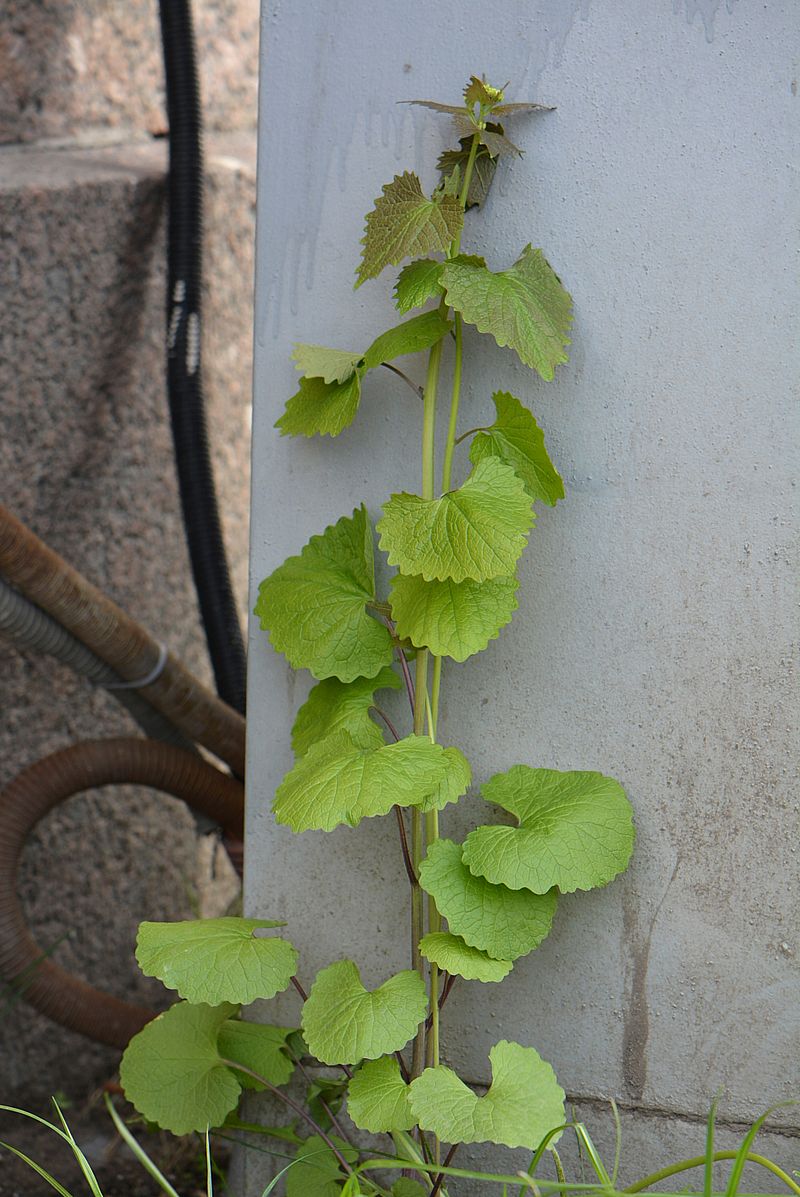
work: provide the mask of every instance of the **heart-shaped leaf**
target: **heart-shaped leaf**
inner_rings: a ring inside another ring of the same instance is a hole
[[[399,274],[394,292],[396,308],[403,314],[414,308],[421,307],[432,298],[440,298],[442,294],[441,280],[442,263],[432,259],[419,259],[405,266]]]
[[[544,444],[544,435],[531,412],[511,393],[497,392],[492,396],[498,417],[493,425],[475,436],[470,451],[470,458],[474,465],[488,457],[497,457],[512,467],[523,482],[532,499],[542,501],[551,506],[564,496],[564,483],[552,464]]]
[[[287,988],[297,969],[298,953],[290,942],[276,937],[256,937],[255,932],[282,925],[271,921],[227,917],[162,923],[144,922],[140,924],[137,938],[136,957],[144,975],[157,977],[169,988],[174,989],[188,1001],[216,1006],[224,1002],[247,1004],[259,998],[268,999]]]
[[[311,748],[286,776],[276,792],[273,807],[277,821],[297,832],[312,830],[330,831],[343,823],[355,827],[362,818],[387,814],[393,806],[421,805],[437,801],[441,787],[451,773],[453,782],[440,805],[459,796],[451,791],[457,789],[462,778],[461,759],[424,736],[411,735],[396,743],[363,749],[354,744],[347,732],[339,731]]]
[[[319,1135],[311,1135],[297,1150],[294,1163],[286,1170],[286,1197],[339,1197],[346,1177],[335,1154]],[[354,1164],[358,1157],[357,1151],[335,1136],[331,1139],[342,1157],[350,1164]]]
[[[377,526],[381,549],[388,553],[390,564],[398,566],[402,573],[422,576],[426,581],[451,579],[457,583],[469,578],[480,582],[513,574],[534,521],[531,500],[512,468],[493,458],[479,463],[461,487],[436,499],[425,499],[406,493],[392,495]]]
[[[384,742],[383,732],[369,714],[374,703],[376,691],[383,689],[399,689],[403,683],[391,667],[384,667],[374,679],[358,678],[349,683],[343,683],[335,678],[328,678],[316,684],[299,710],[292,729],[292,746],[297,760],[313,746],[337,731],[346,731],[359,748],[380,747]]]
[[[364,1059],[374,1060],[403,1048],[412,1037],[427,1013],[427,996],[425,984],[417,972],[408,970],[397,973],[371,993],[363,986],[357,966],[349,959],[329,965],[318,973],[303,1009],[302,1020],[303,1032],[310,1051],[323,1064],[355,1064]]]
[[[287,402],[284,412],[274,425],[284,435],[310,437],[316,435],[337,436],[352,423],[358,410],[361,396],[361,375],[357,371],[341,382],[337,381],[327,382],[321,377],[311,376],[303,377],[299,383],[299,389]]]
[[[229,1019],[222,1024],[217,1041],[218,1051],[223,1058],[244,1066],[263,1077],[273,1085],[278,1086],[286,1084],[291,1078],[296,1066],[287,1049],[287,1042],[290,1036],[295,1033],[294,1029],[233,1019]],[[263,1090],[264,1086],[245,1073],[236,1071],[236,1077],[243,1088]]]
[[[397,574],[393,580],[389,600],[398,635],[418,647],[428,647],[435,656],[448,656],[460,662],[483,650],[510,620],[517,607],[515,593],[519,584],[515,578],[494,578],[486,582],[439,580],[427,581],[419,575]]]
[[[348,1113],[355,1125],[361,1129],[374,1133],[403,1131],[410,1130],[416,1123],[408,1103],[408,1086],[402,1079],[397,1059],[392,1056],[385,1056],[377,1060],[368,1061],[357,1071],[350,1082],[348,1094]]]
[[[423,313],[388,330],[375,339],[364,355],[364,364],[366,369],[373,369],[398,357],[419,352],[431,347],[440,340],[451,328],[452,323],[435,310]]]
[[[627,866],[635,840],[631,808],[620,783],[599,773],[579,771],[566,772],[516,765],[505,773],[495,775],[482,787],[482,797],[517,816],[519,827],[487,826],[476,829],[465,840],[463,860],[473,874],[514,890],[526,889],[541,895],[555,885],[563,892],[589,889],[607,884]]]
[[[431,199],[426,198],[417,175],[407,171],[382,188],[383,195],[377,199],[373,210],[367,215],[361,262],[357,272],[357,287],[370,278],[376,277],[386,266],[399,264],[404,258],[429,255],[438,252],[445,253],[463,225],[463,211],[457,197],[452,195],[438,195]]]
[[[533,1050],[505,1040],[493,1046],[489,1055],[492,1071],[492,1083],[485,1096],[479,1097],[469,1089],[451,1069],[443,1067],[427,1069],[410,1086],[410,1104],[419,1125],[446,1142],[459,1143],[489,1142],[514,1148],[523,1147],[534,1150],[546,1135],[565,1121],[564,1092],[558,1083],[552,1067]]]
[[[500,982],[514,968],[511,961],[494,959],[485,952],[470,946],[460,937],[450,932],[434,932],[426,935],[421,939],[420,950],[424,958],[437,965],[441,970],[468,980],[477,980],[483,982]]]
[[[285,655],[294,668],[307,668],[318,680],[333,676],[346,683],[358,677],[375,677],[393,658],[393,648],[388,629],[368,614],[365,605],[374,601],[375,594],[373,537],[366,510],[363,505],[349,517],[344,517],[308,542],[299,556],[290,557],[261,584],[255,610],[263,629],[268,629],[273,646]]]
[[[446,761],[446,771],[441,782],[419,801],[413,803],[416,809],[423,813],[442,809],[449,804],[457,801],[467,790],[471,783],[471,768],[468,761],[461,751],[454,747],[447,747],[443,750]]]
[[[446,302],[468,322],[482,332],[491,334],[500,346],[508,346],[515,350],[523,363],[538,371],[545,380],[552,380],[556,365],[567,361],[566,346],[570,343],[568,333],[572,319],[572,300],[540,251],[528,245],[510,270],[492,273],[481,258],[460,255],[444,263],[442,280],[446,293]]]
[[[512,890],[502,885],[494,885],[480,877],[473,876],[463,862],[461,846],[447,839],[440,839],[430,845],[419,871],[420,884],[433,898],[440,913],[446,918],[451,931],[496,960],[511,961],[530,952],[540,944],[550,931],[557,901],[555,890],[540,896],[525,890]]]
[[[321,378],[326,384],[343,383],[352,377],[363,357],[362,353],[316,345],[299,343],[294,348],[292,355],[298,370],[310,378]]]
[[[220,1027],[237,1009],[230,1005],[210,1006],[180,1002],[145,1026],[127,1045],[120,1067],[120,1079],[126,1097],[147,1120],[177,1135],[199,1132],[221,1125],[228,1113],[236,1106],[241,1090],[240,1082],[223,1062],[217,1047],[217,1038]]]

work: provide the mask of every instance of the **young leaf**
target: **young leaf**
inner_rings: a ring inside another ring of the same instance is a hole
[[[355,373],[343,382],[325,382],[321,377],[304,377],[300,380],[298,392],[288,400],[283,415],[274,423],[282,435],[299,436],[329,435],[335,437],[351,424],[358,409],[361,392],[361,378],[359,373]]]
[[[427,581],[419,575],[397,574],[393,580],[389,600],[398,635],[418,647],[428,647],[434,655],[450,657],[460,662],[483,650],[509,621],[517,607],[515,595],[518,585],[516,578],[498,577],[482,583],[468,579],[461,582],[445,581]]]
[[[317,975],[302,1014],[303,1033],[310,1051],[320,1062],[330,1064],[357,1064],[363,1059],[374,1060],[403,1048],[427,1014],[427,995],[424,982],[417,972],[408,970],[397,973],[371,993],[363,986],[357,966],[351,960],[342,960],[322,969]]]
[[[444,264],[442,277],[447,303],[480,331],[491,334],[500,346],[508,346],[515,350],[523,363],[537,370],[544,379],[552,380],[556,365],[567,361],[566,347],[569,343],[568,331],[572,320],[571,298],[539,250],[528,245],[514,265],[508,270],[496,273],[491,272],[480,257],[457,256]]]
[[[479,146],[475,157],[466,200],[466,208],[482,205],[485,201],[494,178],[497,162],[491,155],[487,147]],[[460,178],[470,158],[472,135],[459,139],[459,149],[443,151],[438,160],[437,167],[444,180],[452,178],[457,170]]]
[[[477,104],[487,108],[492,108],[504,99],[504,90],[495,88],[476,76],[472,75],[463,92],[466,105],[471,109]]]
[[[493,425],[475,436],[470,451],[470,460],[476,464],[488,457],[496,457],[510,465],[521,479],[532,499],[540,500],[551,507],[564,496],[563,481],[550,460],[544,442],[544,435],[531,412],[512,393],[496,392],[493,396],[497,417]]]
[[[295,1161],[286,1172],[286,1197],[339,1197],[345,1177],[338,1159],[320,1136],[314,1135],[309,1137],[297,1151]],[[343,1158],[353,1165],[357,1159],[357,1152],[336,1136],[331,1139]]]
[[[495,458],[478,464],[461,487],[436,499],[425,499],[406,493],[392,495],[377,526],[381,549],[389,554],[389,564],[398,566],[402,573],[421,575],[426,581],[451,579],[459,583],[468,578],[481,582],[489,579],[513,574],[534,521],[531,501],[521,481],[510,467]]]
[[[424,958],[438,966],[441,970],[468,980],[475,980],[483,982],[500,982],[514,968],[511,961],[493,959],[485,952],[470,946],[460,937],[450,932],[434,932],[426,935],[420,940],[420,950]]]
[[[297,968],[298,953],[290,942],[276,937],[255,938],[256,930],[273,928],[282,924],[267,921],[232,917],[164,923],[144,922],[140,924],[137,938],[136,957],[144,975],[157,977],[169,988],[174,989],[188,1001],[216,1006],[225,1002],[247,1004],[259,998],[268,999],[287,988]]]
[[[375,202],[374,209],[367,215],[361,263],[358,269],[356,286],[378,275],[386,266],[399,264],[404,258],[446,252],[463,225],[463,211],[456,197],[451,195],[439,195],[429,199],[424,195],[419,178],[414,173],[406,172],[382,188],[383,194]]]
[[[403,313],[422,306],[431,299],[440,298],[443,293],[441,283],[442,263],[431,259],[419,259],[408,264],[401,270],[394,289],[395,303],[397,310]]]
[[[354,374],[363,355],[357,352],[299,343],[294,348],[292,355],[298,369],[305,375],[311,378],[320,378],[327,383],[344,383]]]
[[[410,1104],[420,1126],[446,1142],[491,1142],[501,1145],[534,1149],[549,1131],[563,1123],[565,1094],[558,1083],[553,1068],[532,1049],[504,1040],[494,1046],[489,1053],[493,1081],[485,1096],[478,1098],[449,1067],[428,1068],[410,1086]]]
[[[392,668],[387,666],[374,679],[358,678],[346,684],[333,677],[316,684],[299,710],[292,729],[292,746],[297,760],[314,745],[337,731],[345,730],[359,748],[380,747],[384,742],[382,731],[369,715],[377,691],[383,689],[399,689],[403,683]]]
[[[275,1086],[285,1085],[293,1074],[295,1066],[286,1049],[287,1040],[294,1029],[239,1020],[228,1019],[223,1023],[218,1036],[217,1044],[220,1055],[224,1058],[245,1066],[258,1074]],[[235,1076],[243,1088],[263,1090],[264,1086],[246,1074],[236,1071]]]
[[[333,676],[346,683],[358,677],[373,677],[394,658],[389,630],[367,614],[366,604],[375,598],[373,534],[364,505],[345,517],[309,541],[299,556],[291,557],[261,583],[255,610],[263,628],[269,630],[272,645],[286,656],[293,668],[307,668],[318,680]]]
[[[524,890],[512,890],[502,885],[494,885],[482,878],[473,876],[462,861],[461,846],[447,839],[440,839],[429,846],[426,857],[420,865],[419,876],[421,887],[434,898],[438,910],[447,921],[450,931],[459,936],[470,946],[480,949],[496,960],[512,961],[531,952],[544,940],[551,928],[557,900],[555,890],[543,895],[536,895]]]
[[[410,735],[396,743],[363,750],[354,743],[346,731],[339,731],[311,748],[286,776],[276,792],[273,808],[277,821],[297,832],[312,830],[330,831],[343,823],[355,827],[362,818],[387,814],[394,805],[418,805],[438,789],[448,773],[459,767],[440,745],[434,744],[425,736]]]
[[[409,1130],[416,1124],[408,1104],[408,1087],[402,1078],[397,1059],[393,1056],[385,1056],[377,1060],[365,1062],[354,1076],[349,1084],[348,1114],[358,1128],[373,1133]]]
[[[241,1089],[239,1081],[222,1062],[217,1046],[218,1029],[236,1010],[231,1005],[209,1006],[180,1002],[145,1026],[127,1045],[120,1067],[120,1080],[126,1097],[147,1120],[177,1135],[219,1126],[237,1103]]]
[[[595,772],[577,771],[567,772],[517,765],[504,773],[495,775],[482,788],[482,797],[516,816],[520,827],[490,826],[477,828],[465,840],[463,860],[473,874],[516,890],[529,890],[540,895],[556,885],[563,893],[606,885],[626,867],[633,848],[634,836],[631,807],[619,782]]]
[[[450,329],[451,323],[437,311],[433,310],[416,316],[388,330],[375,339],[364,355],[364,364],[367,369],[375,368],[398,357],[422,351],[429,348],[440,340]]]

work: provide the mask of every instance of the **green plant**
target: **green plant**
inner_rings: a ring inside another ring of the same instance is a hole
[[[492,1086],[480,1097],[440,1060],[440,1012],[457,978],[497,984],[548,936],[559,894],[606,885],[626,867],[635,840],[630,806],[619,783],[600,774],[517,765],[483,783],[482,797],[517,820],[477,826],[461,844],[440,836],[439,815],[471,786],[471,768],[461,749],[436,741],[444,660],[465,661],[497,636],[516,610],[517,565],[533,526],[535,501],[553,507],[565,492],[534,416],[519,398],[500,388],[493,394],[495,418],[459,434],[465,323],[510,349],[546,381],[567,358],[572,301],[540,250],[527,245],[509,268],[493,273],[482,258],[460,253],[465,211],[484,200],[499,156],[518,154],[502,123],[538,106],[505,103],[503,92],[472,76],[460,107],[423,102],[456,118],[460,146],[440,156],[438,188],[428,197],[415,174],[405,172],[386,186],[367,217],[356,287],[404,261],[393,294],[401,315],[433,305],[390,328],[362,352],[299,344],[292,355],[303,376],[277,425],[285,436],[340,435],[357,415],[365,375],[384,366],[403,377],[416,395],[410,418],[418,420],[418,388],[394,362],[412,353],[428,354],[422,401],[422,494],[393,494],[377,524],[380,547],[396,570],[388,596],[376,594],[373,529],[364,504],[328,527],[262,583],[256,611],[275,648],[318,680],[293,724],[295,764],[274,794],[274,817],[295,832],[331,829],[381,815],[396,819],[410,891],[412,965],[369,992],[354,961],[337,961],[320,970],[307,996],[297,978],[298,951],[265,920],[231,919],[140,926],[139,965],[185,999],[136,1035],[125,1053],[120,1076],[127,1095],[147,1118],[179,1134],[229,1122],[243,1088],[277,1095],[295,1117],[288,1133],[307,1132],[286,1180],[289,1197],[316,1189],[327,1194],[386,1193],[373,1165],[364,1163],[337,1118],[342,1104],[361,1131],[390,1135],[406,1174],[391,1190],[396,1194],[443,1193],[453,1149],[441,1164],[440,1144],[487,1142],[536,1150],[566,1124],[564,1094],[551,1067],[533,1048],[502,1040],[490,1051]],[[242,1022],[240,1006],[276,995],[293,983],[304,999],[301,1030]],[[437,409],[446,347],[451,358],[450,402],[440,484],[436,477]],[[378,691],[406,687],[411,729],[404,735],[375,701]],[[459,487],[452,487],[455,449],[469,438],[471,471]],[[298,1103],[284,1088],[298,1068],[307,1078],[307,1104]],[[328,1079],[304,1074],[308,1057],[341,1073]]]

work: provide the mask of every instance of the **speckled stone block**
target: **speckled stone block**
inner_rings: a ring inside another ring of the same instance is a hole
[[[177,653],[206,681],[210,678],[189,569],[175,479],[164,376],[164,144],[82,151],[8,147],[0,151],[0,272],[7,284],[0,293],[0,498],[55,549]],[[26,850],[20,887],[36,936],[61,964],[120,995],[163,1001],[161,987],[140,977],[132,957],[136,926],[142,918],[190,917],[200,891],[212,912],[232,896],[227,863],[197,837],[192,818],[180,802],[124,786],[77,797],[43,823]],[[237,595],[246,594],[248,506],[252,242],[254,193],[253,138],[242,134],[208,146],[204,361],[214,459]],[[0,641],[0,785],[46,753],[84,738],[132,733],[136,730],[116,701],[46,658],[27,657]],[[78,1100],[114,1071],[118,1056],[55,1026],[20,1002],[6,1010],[0,1026],[0,1101],[34,1102],[59,1089]]]
[[[158,9],[156,0],[12,0],[0,9],[0,142],[75,136],[90,130],[160,132],[165,128],[163,85]],[[258,0],[198,0],[193,7],[206,125],[210,129],[250,129],[255,123],[257,78]]]

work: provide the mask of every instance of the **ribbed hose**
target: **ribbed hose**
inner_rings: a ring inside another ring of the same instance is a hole
[[[231,837],[242,837],[243,795],[239,782],[196,757],[168,744],[132,739],[83,742],[48,756],[21,772],[0,794],[0,976],[19,989],[21,996],[54,1021],[100,1042],[121,1048],[156,1012],[106,994],[74,976],[45,956],[29,932],[16,890],[17,871],[24,843],[32,828],[59,803],[85,790],[111,784],[139,784],[175,796],[221,825]]]
[[[86,646],[127,682],[136,682],[151,675],[161,660],[162,650],[158,642],[105,595],[41,541],[6,508],[0,505],[0,575]],[[191,740],[198,743],[227,763],[240,778],[244,775],[244,718],[212,693],[169,652],[155,681],[139,689],[143,697]]]
[[[8,639],[20,650],[53,656],[78,674],[101,686],[110,686],[109,692],[128,712],[150,738],[172,743],[188,751],[193,751],[193,743],[144,700],[135,690],[116,688],[121,680],[114,671],[46,614],[0,578],[0,636]]]
[[[201,378],[202,152],[200,104],[190,0],[160,0],[160,10],[170,144],[169,187],[167,323],[168,358],[167,373],[170,413],[184,523],[195,585],[218,693],[235,710],[244,713],[246,660],[222,535],[208,444]]]

